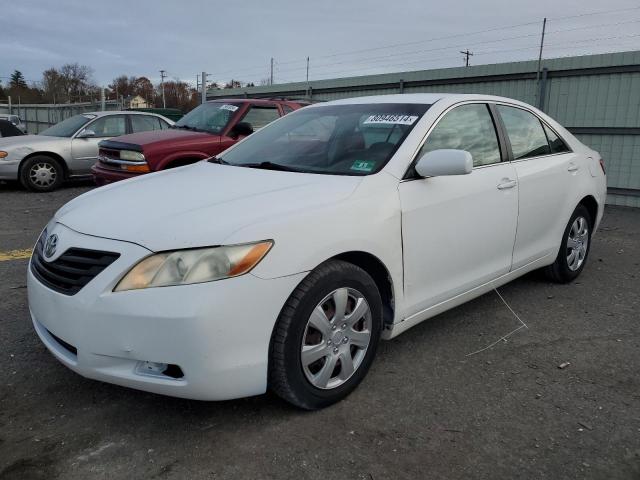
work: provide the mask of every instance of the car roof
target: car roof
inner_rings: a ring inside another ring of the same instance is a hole
[[[314,106],[327,105],[367,104],[384,103],[426,104],[430,105],[442,100],[446,100],[450,103],[455,103],[461,101],[467,101],[472,100],[505,102],[514,104],[527,105],[522,102],[512,99],[504,97],[478,94],[439,93],[438,93],[414,93],[410,94],[396,94],[368,96],[350,98],[315,104]]]
[[[138,112],[129,110],[125,111],[121,111],[104,111],[82,112],[78,114],[84,115],[88,115],[103,116],[121,114],[146,115],[150,115],[155,116],[162,117],[162,115],[150,112]]]
[[[221,99],[209,100],[208,99],[207,103],[242,103],[265,104],[281,103],[285,104],[290,103],[297,104],[301,104],[306,102],[303,101],[291,100],[279,98],[263,98],[259,99],[255,98],[219,98]]]

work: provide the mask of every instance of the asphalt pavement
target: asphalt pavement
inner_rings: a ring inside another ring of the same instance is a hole
[[[594,238],[588,263],[579,280],[567,285],[552,284],[534,272],[499,289],[501,296],[526,325],[504,340],[500,338],[522,325],[494,291],[421,324],[389,342],[383,342],[368,377],[345,401],[323,411],[302,413],[271,394],[247,399],[213,403],[168,398],[84,379],[57,362],[40,343],[30,323],[25,284],[28,250],[57,208],[92,187],[87,184],[73,185],[49,194],[31,194],[10,183],[0,185],[0,479],[176,478],[211,479],[554,479],[640,479],[640,210],[608,207],[600,230]]]

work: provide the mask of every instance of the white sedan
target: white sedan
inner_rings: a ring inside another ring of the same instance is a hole
[[[492,96],[445,94],[419,94],[366,97],[313,105],[287,115],[208,161],[119,183],[84,194],[61,208],[44,230],[33,252],[28,271],[29,307],[36,332],[56,359],[83,376],[152,392],[201,400],[220,400],[260,394],[269,388],[286,400],[304,409],[320,409],[345,397],[361,382],[373,360],[379,339],[393,338],[421,321],[478,296],[532,270],[543,268],[554,281],[567,282],[576,278],[585,266],[592,236],[602,217],[606,191],[603,159],[548,116],[523,102]]]

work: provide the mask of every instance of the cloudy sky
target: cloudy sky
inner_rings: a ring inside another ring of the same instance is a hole
[[[636,0],[535,0],[450,0],[446,2],[430,2],[423,0],[328,0],[309,2],[305,0],[233,1],[199,0],[111,0],[104,2],[81,0],[0,0],[3,39],[0,43],[0,79],[5,85],[13,69],[20,69],[29,82],[39,81],[44,69],[70,62],[84,63],[93,69],[96,83],[106,85],[119,74],[147,76],[156,82],[161,68],[170,76],[194,83],[198,72],[206,71],[212,74],[209,80],[237,79],[256,82],[268,77],[270,58],[275,58],[275,83],[305,80],[306,56],[310,56],[310,79],[329,78],[463,65],[460,50],[470,49],[474,54],[470,63],[481,64],[536,58],[543,16],[548,18],[545,57],[640,49],[640,6]]]

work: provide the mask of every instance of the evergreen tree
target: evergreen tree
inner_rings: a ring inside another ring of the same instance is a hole
[[[10,78],[10,87],[15,88],[27,88],[27,85],[23,75],[19,70],[14,70]]]

